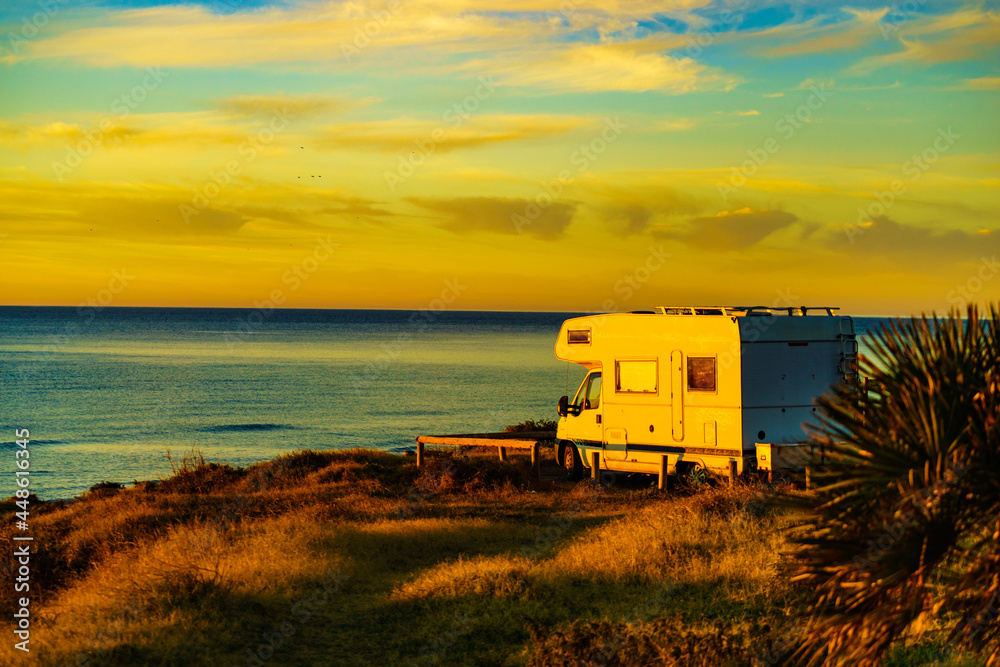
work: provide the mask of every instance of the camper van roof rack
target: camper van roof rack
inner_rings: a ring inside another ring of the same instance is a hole
[[[799,316],[806,316],[812,311],[824,311],[825,315],[833,316],[839,308],[825,306],[821,307],[813,306],[778,307],[758,306],[688,306],[672,307],[660,306],[655,309],[658,314],[673,315],[706,315],[729,316],[769,316],[776,315]]]

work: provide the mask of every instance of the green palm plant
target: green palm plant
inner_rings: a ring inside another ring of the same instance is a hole
[[[894,321],[873,333],[870,354],[860,360],[860,370],[874,390],[842,385],[820,399],[820,424],[812,426],[812,442],[823,451],[825,463],[811,472],[817,491],[803,501],[806,518],[791,533],[794,546],[789,565],[792,577],[815,591],[795,657],[803,664],[873,665],[896,638],[920,633],[932,619],[950,630],[949,643],[958,650],[988,651],[987,665],[1000,664],[1000,310],[993,304],[984,318],[973,305],[966,312]]]

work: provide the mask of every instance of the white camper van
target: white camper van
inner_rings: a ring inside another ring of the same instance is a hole
[[[565,321],[554,349],[557,358],[584,366],[589,371],[572,400],[564,396],[558,407],[557,456],[572,478],[579,479],[596,451],[601,469],[622,472],[658,473],[663,460],[668,471],[703,481],[708,470],[728,471],[733,461],[739,473],[770,467],[773,443],[801,443],[805,438],[803,423],[815,420],[814,400],[837,382],[856,380],[857,345],[852,318],[835,314],[836,308],[700,307],[659,307],[655,311],[586,316]]]

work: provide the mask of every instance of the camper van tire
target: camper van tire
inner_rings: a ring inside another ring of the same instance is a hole
[[[572,481],[579,481],[583,475],[583,465],[577,449],[573,442],[564,441],[560,443],[559,452],[559,461],[562,466],[567,472],[567,478]]]
[[[705,466],[697,462],[686,464],[683,474],[689,485],[696,487],[700,487],[706,485],[709,480],[708,470]]]

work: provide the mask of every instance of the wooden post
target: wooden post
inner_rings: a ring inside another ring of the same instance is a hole
[[[805,470],[805,487],[808,492],[811,487],[811,482],[810,467],[806,465]]]
[[[769,484],[773,483],[773,468],[769,468],[768,471],[768,482]]]
[[[507,454],[506,449],[505,447],[499,447],[499,455],[500,461],[505,462],[506,462],[507,458]]]
[[[599,461],[600,451],[595,451],[590,454],[591,458],[592,478],[595,484],[600,484],[600,466]]]
[[[668,490],[669,486],[669,482],[667,473],[668,467],[668,455],[661,455],[659,465],[658,489],[661,491]]]
[[[418,468],[423,466],[424,462],[424,444],[418,440],[417,447],[417,464]]]
[[[532,446],[531,455],[531,463],[536,479],[541,479],[540,468],[540,446],[537,442]]]
[[[729,461],[729,484],[730,488],[734,487],[736,482],[737,474],[737,461]]]

